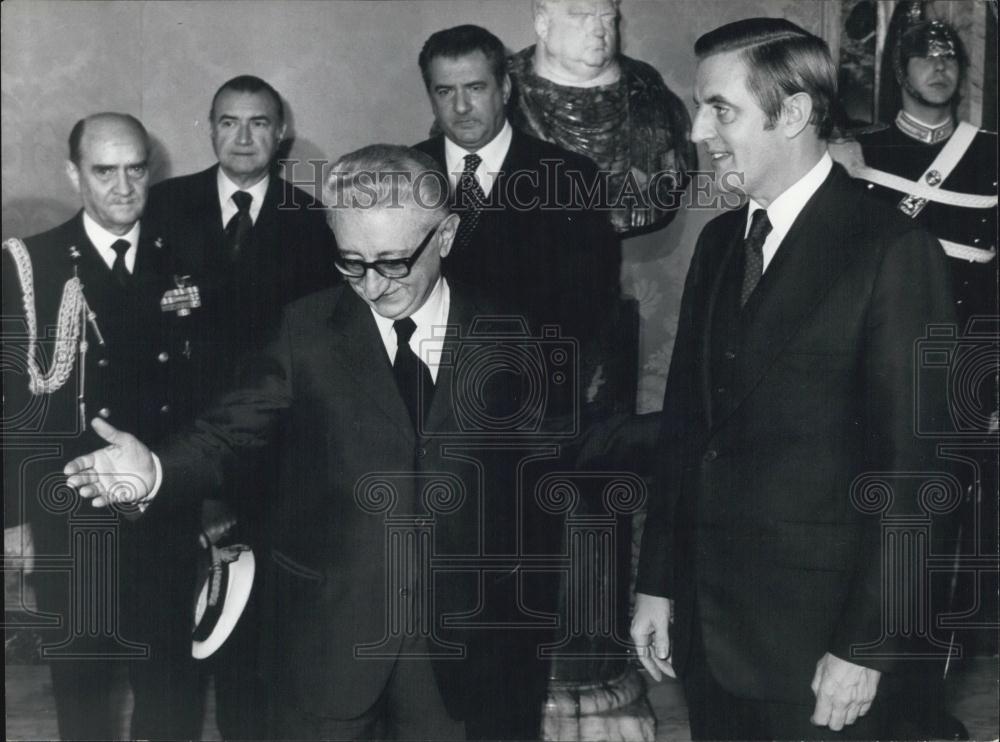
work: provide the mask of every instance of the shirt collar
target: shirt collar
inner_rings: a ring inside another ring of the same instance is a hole
[[[228,224],[229,220],[238,210],[231,197],[234,193],[241,190],[250,194],[252,198],[249,210],[252,221],[255,223],[260,212],[269,184],[270,176],[266,175],[259,182],[248,188],[242,188],[233,182],[224,172],[220,166],[217,170],[217,184],[220,204],[223,217],[223,225]]]
[[[814,166],[804,176],[776,198],[767,209],[767,215],[772,227],[762,247],[763,269],[767,268],[785,237],[802,210],[830,174],[834,162],[827,151]],[[753,212],[764,207],[750,199],[744,236],[748,235]]]
[[[126,268],[133,273],[135,263],[140,231],[140,224],[138,220],[125,235],[117,235],[108,231],[96,222],[85,210],[83,216],[83,224],[86,235],[104,262],[111,268],[117,256],[111,245],[119,239],[127,240],[131,245],[126,253],[125,258]]]
[[[509,149],[513,134],[513,129],[506,119],[500,132],[491,141],[475,152],[482,160],[476,172],[477,178],[486,195],[490,193],[495,174],[500,172]],[[472,152],[463,148],[445,136],[444,140],[446,169],[453,187],[465,166],[464,157]]]
[[[832,170],[833,163],[830,154],[825,152],[818,162],[801,178],[771,202],[767,210],[768,218],[772,226],[771,235],[782,237],[786,234],[802,209],[819,188]],[[754,211],[763,207],[750,198],[747,222],[747,232]]]
[[[955,123],[953,117],[938,125],[926,124],[902,109],[898,112],[895,122],[900,131],[912,138],[927,144],[934,144],[948,139],[955,132]]]

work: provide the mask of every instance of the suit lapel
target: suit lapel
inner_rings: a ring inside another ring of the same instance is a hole
[[[727,272],[731,269],[734,261],[738,260],[743,241],[743,229],[746,223],[747,207],[745,206],[732,215],[732,226],[723,229],[723,233],[730,236],[722,251],[718,267],[713,269],[713,277],[706,304],[696,315],[703,324],[703,331],[697,334],[703,339],[700,349],[701,387],[701,396],[704,418],[707,422],[707,429],[713,428],[712,379],[711,374],[714,315],[717,308]],[[706,261],[712,266],[716,262],[710,258]]]
[[[856,210],[853,202],[858,197],[850,191],[848,177],[835,165],[835,169],[797,217],[744,311],[743,360],[734,386],[731,405],[712,424],[717,426],[733,413],[754,389],[812,311],[825,297],[848,263],[857,226],[849,217]]]
[[[194,208],[198,210],[199,216],[195,223],[200,225],[204,249],[199,257],[205,264],[205,268],[214,274],[220,270],[228,270],[228,256],[223,255],[223,234],[222,215],[217,182],[218,165],[204,171],[200,186],[201,193],[193,202]]]
[[[334,332],[333,352],[341,358],[343,367],[355,378],[355,388],[351,393],[365,394],[402,430],[412,437],[414,433],[409,414],[397,387],[383,342],[369,307],[350,287],[345,287],[329,321]]]
[[[455,367],[454,363],[440,363],[426,427],[428,431],[438,432],[455,427],[450,421],[453,413],[453,390]],[[445,342],[441,352],[442,359],[458,360],[463,331],[468,330],[472,320],[472,307],[466,300],[464,293],[449,282],[450,296],[450,303]]]

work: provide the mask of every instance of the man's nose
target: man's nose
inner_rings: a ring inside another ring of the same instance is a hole
[[[386,289],[389,279],[385,278],[373,268],[367,268],[364,276],[361,280],[365,296],[370,300],[374,300],[380,297]]]
[[[237,140],[239,144],[252,144],[252,138],[249,122],[245,124],[240,124],[238,129]]]
[[[458,113],[466,113],[471,110],[471,106],[468,94],[464,91],[460,91],[456,94],[455,101],[455,111]]]
[[[116,170],[114,182],[114,191],[120,195],[129,195],[133,189],[133,184],[129,178],[125,168],[121,168]]]
[[[699,108],[696,113],[694,119],[690,136],[691,141],[697,144],[705,141],[712,136],[713,131],[710,116],[706,108]]]

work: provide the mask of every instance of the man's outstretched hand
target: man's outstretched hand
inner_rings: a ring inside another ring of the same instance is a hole
[[[148,498],[156,481],[156,466],[153,455],[147,446],[131,434],[118,430],[102,419],[96,417],[92,422],[93,431],[110,444],[103,448],[75,458],[64,467],[63,473],[68,476],[68,484],[77,490],[83,498],[92,498],[93,507],[103,507],[113,504],[139,504]]]

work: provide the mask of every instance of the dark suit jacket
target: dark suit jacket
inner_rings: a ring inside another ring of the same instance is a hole
[[[248,359],[239,390],[228,394],[199,420],[194,431],[159,451],[166,482],[183,481],[185,495],[196,498],[213,491],[245,460],[280,432],[280,478],[270,522],[279,617],[276,632],[279,686],[288,696],[285,701],[312,713],[350,719],[370,707],[385,686],[400,648],[401,635],[387,631],[388,619],[411,615],[415,602],[424,606],[424,624],[442,641],[468,641],[468,659],[434,660],[443,697],[457,719],[492,709],[523,711],[482,692],[497,674],[468,667],[479,655],[477,637],[442,625],[443,616],[468,610],[476,622],[504,616],[504,608],[490,608],[491,597],[516,581],[516,565],[508,560],[479,579],[471,572],[424,573],[407,560],[390,560],[390,545],[431,525],[435,535],[420,547],[435,555],[513,554],[513,506],[516,489],[498,471],[490,453],[463,439],[468,430],[456,415],[472,385],[490,415],[504,415],[502,404],[518,404],[505,388],[461,383],[463,350],[473,317],[480,313],[466,292],[452,282],[449,322],[457,331],[448,341],[443,355],[454,361],[441,366],[425,428],[418,434],[410,421],[370,309],[350,288],[343,286],[319,292],[288,306],[275,336],[263,352]],[[491,644],[481,653],[513,666],[510,685],[500,691],[516,695],[533,684],[530,669],[535,652],[499,651]],[[512,640],[521,632],[507,630],[501,634]],[[158,496],[149,511],[151,517],[160,505]]]
[[[727,267],[740,259],[746,209],[727,213],[709,222],[700,236],[686,282],[664,404],[659,477],[650,504],[641,553],[638,591],[675,599],[674,660],[682,673],[690,651],[695,605],[711,674],[737,696],[812,703],[810,683],[817,661],[826,652],[863,665],[889,670],[893,662],[853,656],[851,647],[880,640],[882,614],[880,513],[867,513],[851,498],[856,476],[866,472],[884,472],[893,489],[891,515],[916,513],[916,481],[900,473],[937,471],[932,442],[914,435],[914,404],[940,419],[944,414],[944,389],[916,385],[915,353],[929,323],[954,321],[943,251],[933,238],[871,199],[837,166],[800,214],[740,317],[741,348],[733,355],[732,385],[723,394],[715,390],[720,370],[711,363],[713,319],[725,300],[720,290]]]
[[[596,166],[587,158],[531,136],[514,127],[510,146],[488,200],[492,206],[482,212],[468,250],[456,245],[445,260],[445,274],[466,283],[490,297],[501,311],[524,314],[538,323],[560,325],[563,333],[587,342],[596,337],[615,310],[619,295],[621,249],[606,212],[584,208],[585,201],[572,195],[581,192],[577,184],[590,189],[598,176]],[[414,145],[445,168],[444,135]]]

